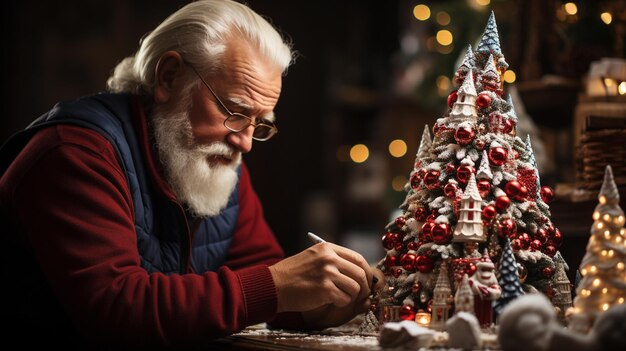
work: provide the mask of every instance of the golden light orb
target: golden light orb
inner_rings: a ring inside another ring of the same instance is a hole
[[[600,229],[602,229],[604,226],[602,222],[598,222],[597,224],[597,228]]]
[[[366,161],[368,159],[369,155],[369,150],[367,146],[363,144],[355,144],[350,150],[350,157],[354,163],[362,163]]]
[[[447,46],[453,43],[453,37],[452,33],[448,30],[444,29],[437,31],[436,38],[437,41],[440,45]]]
[[[618,303],[620,304],[624,303],[624,299],[625,298],[621,297],[618,299]]]
[[[597,271],[597,267],[595,266],[591,266],[590,268],[590,272],[593,274],[595,274]]]
[[[625,267],[624,263],[623,262],[619,262],[617,263],[617,267],[619,270],[623,270]]]
[[[592,216],[594,220],[596,220],[600,218],[600,213],[596,211],[592,214],[594,215]]]
[[[405,141],[400,139],[396,139],[391,142],[390,143],[388,147],[389,153],[394,157],[399,158],[405,155],[407,151],[407,145]]]
[[[606,294],[608,292],[608,288],[603,288],[602,291],[603,294]]]
[[[572,2],[569,2],[563,5],[565,12],[569,15],[573,15],[577,14],[578,10],[577,6],[576,4]]]
[[[609,214],[605,214],[603,217],[604,221],[608,221],[610,220],[610,216]]]
[[[599,198],[600,205],[601,204],[605,204],[606,202],[606,197],[603,195],[602,194]]]
[[[614,250],[609,250],[608,253],[608,257],[613,257],[614,255]]]
[[[612,21],[612,14],[608,12],[603,12],[600,16],[601,20],[606,24],[609,25]]]
[[[597,278],[593,280],[592,284],[594,287],[598,287],[601,283],[601,280],[598,278]]]
[[[516,73],[512,70],[508,70],[504,73],[503,78],[506,83],[514,83],[516,80]]]
[[[618,86],[618,93],[621,95],[626,95],[626,82],[621,82]]]
[[[421,21],[425,21],[429,19],[431,15],[431,11],[429,7],[427,5],[423,4],[419,4],[415,6],[413,10],[413,14],[415,18]]]
[[[606,303],[602,305],[602,309],[603,311],[607,311],[609,307],[609,305],[610,304]]]
[[[607,250],[602,250],[601,253],[602,256],[607,256]]]
[[[475,2],[479,5],[483,6],[487,6],[489,5],[491,0],[475,0]]]

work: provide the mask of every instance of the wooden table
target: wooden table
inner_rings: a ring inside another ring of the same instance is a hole
[[[256,325],[248,328],[241,332],[228,337],[222,338],[217,340],[210,345],[210,350],[306,350],[359,351],[382,350],[379,346],[377,337],[372,335],[361,335],[355,334],[353,326],[349,326],[327,329],[320,333],[306,333],[281,330],[267,330],[264,325]]]

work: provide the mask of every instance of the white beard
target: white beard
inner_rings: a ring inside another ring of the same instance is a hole
[[[241,161],[241,152],[235,150],[225,142],[216,142],[206,145],[198,145],[194,143],[187,104],[179,104],[187,107],[179,112],[170,112],[159,106],[155,106],[152,117],[152,123],[157,147],[161,161],[164,166],[166,178],[178,200],[188,206],[193,215],[201,217],[217,215],[226,206],[234,188],[238,181],[237,168]],[[208,160],[212,156],[223,156],[233,160],[229,165],[219,163],[210,164]]]

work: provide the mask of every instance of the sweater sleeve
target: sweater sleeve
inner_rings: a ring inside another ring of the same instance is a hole
[[[232,268],[225,266],[214,272],[180,275],[148,274],[140,265],[134,226],[132,201],[125,179],[111,144],[95,132],[81,128],[68,126],[57,126],[41,132],[30,142],[37,148],[26,148],[12,171],[15,186],[12,195],[13,210],[17,221],[54,292],[75,324],[88,336],[94,339],[140,345],[155,344],[176,346],[202,343],[214,338],[233,333],[249,325],[273,319],[276,309],[276,295],[270,273],[266,266],[245,267],[247,262],[234,260]],[[245,252],[240,248],[235,253]]]
[[[265,220],[261,204],[252,186],[249,172],[246,166],[242,162],[239,192],[239,198],[240,210],[237,225],[225,265],[234,269],[254,265],[260,265],[266,267],[275,263],[284,258],[284,254],[274,235]],[[300,330],[309,330],[299,312],[284,312],[276,315],[274,319],[269,322],[270,326],[276,328]],[[248,286],[243,287],[245,292],[254,291],[255,285],[264,286],[263,280],[267,278],[260,275],[256,277],[249,276]],[[269,278],[273,287],[273,281],[270,273]]]

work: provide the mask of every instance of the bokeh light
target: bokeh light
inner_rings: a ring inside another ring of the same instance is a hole
[[[400,192],[404,190],[404,186],[408,181],[406,177],[402,176],[397,176],[393,178],[391,183],[393,190]]]
[[[415,18],[421,21],[425,21],[429,19],[431,15],[431,13],[430,9],[427,5],[421,4],[419,4],[415,6],[413,10],[413,14]]]
[[[407,151],[407,145],[405,141],[400,139],[396,139],[391,142],[388,147],[389,153],[394,157],[399,158],[405,155]]]
[[[611,13],[607,12],[603,12],[600,16],[601,20],[606,24],[608,25],[609,24],[612,22],[612,17]]]
[[[436,39],[439,44],[445,46],[452,44],[453,40],[453,38],[452,33],[448,30],[442,29],[437,32]]]
[[[512,70],[508,70],[504,73],[503,78],[506,83],[514,83],[516,80],[516,75],[514,71]]]
[[[573,15],[577,14],[578,10],[577,6],[575,3],[569,2],[563,5],[563,6],[565,10],[568,15]]]
[[[353,162],[358,163],[362,163],[366,161],[368,159],[369,155],[369,150],[367,146],[363,144],[355,144],[350,150],[350,157]]]
[[[451,20],[450,16],[447,12],[443,11],[439,11],[436,16],[436,20],[438,24],[444,26],[450,24]]]

